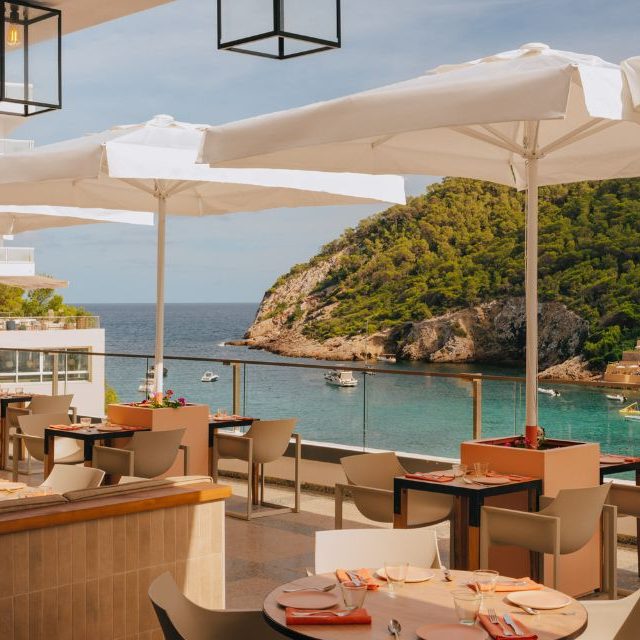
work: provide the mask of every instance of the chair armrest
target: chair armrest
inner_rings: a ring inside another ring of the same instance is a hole
[[[250,451],[252,447],[252,438],[238,435],[226,434],[217,433],[214,437],[214,445],[216,452],[218,458],[232,458],[245,461],[249,461]]]
[[[542,553],[555,554],[559,553],[560,543],[560,518],[553,516],[495,507],[483,506],[481,512],[481,528],[480,535],[488,544],[513,545]]]
[[[190,449],[189,445],[180,444],[178,448],[183,451],[183,466],[184,476],[189,475],[189,469]]]
[[[92,466],[100,469],[111,475],[117,475],[134,476],[134,452],[129,450],[99,445],[93,445]]]
[[[69,415],[70,413],[72,423],[76,423],[77,421],[77,408],[73,406],[69,406]]]
[[[44,441],[44,437],[43,437],[21,433],[16,432],[9,435],[11,440],[20,440],[36,442],[41,443]]]
[[[543,495],[539,497],[539,506],[540,510],[541,510],[547,507],[556,499],[550,496],[545,496]]]

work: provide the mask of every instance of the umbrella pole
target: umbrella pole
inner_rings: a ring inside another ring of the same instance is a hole
[[[156,300],[156,327],[155,342],[154,365],[154,393],[163,393],[163,372],[164,368],[163,361],[164,333],[164,288],[165,266],[166,222],[166,195],[157,195],[157,202],[157,279],[156,283],[157,287]]]
[[[525,424],[531,436],[536,431],[535,441],[530,437],[526,438],[531,442],[537,444],[538,410],[537,402],[538,350],[538,294],[537,289],[538,279],[538,193],[537,158],[527,158],[527,198],[526,221],[526,266],[525,289],[526,324],[526,420]]]

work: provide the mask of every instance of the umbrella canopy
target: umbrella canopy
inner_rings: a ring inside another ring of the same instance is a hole
[[[262,210],[272,208],[384,202],[401,203],[405,201],[403,180],[399,177],[256,169],[213,169],[195,163],[206,126],[177,122],[170,116],[162,115],[142,124],[117,127],[104,132],[38,148],[31,152],[0,156],[0,202],[15,205],[46,204],[60,206],[120,208],[147,211],[154,208],[157,212],[158,239],[157,246],[157,289],[155,371],[163,371],[165,231],[167,214],[199,216]],[[155,376],[156,391],[162,391],[162,376]]]
[[[458,176],[487,180],[528,190],[527,207],[526,306],[527,328],[526,358],[527,392],[526,426],[537,427],[537,245],[538,185],[640,175],[640,65],[637,58],[619,66],[593,56],[554,50],[541,43],[530,43],[515,50],[460,64],[441,66],[418,78],[322,103],[211,128],[207,133],[199,160],[214,166],[239,167],[256,166],[322,170],[408,173]]]
[[[56,289],[68,287],[68,281],[60,280],[46,276],[39,275],[29,276],[6,276],[0,275],[0,285],[15,287],[26,290],[45,289]]]

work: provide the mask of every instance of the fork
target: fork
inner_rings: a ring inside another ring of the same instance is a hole
[[[337,585],[335,583],[322,587],[317,586],[315,587],[305,587],[285,589],[282,591],[285,593],[291,593],[305,591],[309,591],[328,592],[334,589]]]
[[[335,611],[331,610],[321,610],[315,611],[294,612],[290,614],[294,617],[302,617],[320,615],[325,615],[329,614],[338,617],[344,617],[350,615],[352,612],[352,610]]]
[[[487,611],[490,622],[496,625],[501,629],[501,633],[505,636],[513,636],[514,634],[508,629],[507,625],[503,624],[496,612],[494,608],[488,608]]]

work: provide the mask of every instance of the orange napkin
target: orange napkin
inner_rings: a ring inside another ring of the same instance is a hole
[[[614,464],[607,460],[609,458],[616,458],[623,462],[633,462],[640,461],[640,458],[631,456],[627,456],[618,454],[603,454],[600,458],[600,462],[604,464]]]
[[[367,584],[368,590],[378,590],[380,585],[373,579],[368,569],[356,569],[358,570],[353,570],[361,580]],[[337,569],[336,574],[337,578],[340,583],[347,582],[351,582],[351,578],[347,574],[347,570],[341,569]]]
[[[498,592],[513,592],[520,591],[539,590],[543,588],[543,585],[537,583],[527,577],[523,578],[517,579],[510,581],[497,581],[495,591]],[[476,584],[472,583],[468,583],[469,587],[474,590],[478,590]],[[522,585],[518,584],[512,584],[515,582],[525,582],[527,583]]]
[[[122,428],[122,430],[131,431],[146,430],[150,430],[149,427],[143,426],[138,426],[130,425],[132,426],[118,425],[114,425],[112,426],[117,426]]]
[[[454,480],[454,476],[435,473],[416,472],[414,473],[405,474],[405,478],[422,480],[434,482],[448,482]]]
[[[71,424],[73,425],[56,424],[58,425],[49,425],[49,428],[64,431],[70,431],[82,429],[84,427],[81,425],[77,425]]]
[[[329,613],[324,614],[320,613],[315,610],[308,610],[309,612],[313,611],[315,615],[301,616],[293,616],[292,613],[305,613],[305,609],[286,608],[286,622],[287,626],[302,625],[353,625],[357,624],[364,625],[371,625],[371,617],[365,609],[356,609],[346,616],[336,616]]]
[[[521,623],[519,619],[515,621],[523,634],[524,635],[515,636],[515,634],[508,636],[505,635],[500,627],[490,622],[488,616],[485,614],[481,613],[477,615],[482,625],[494,640],[514,640],[515,637],[518,640],[535,640],[539,637],[535,633],[531,632],[525,625]],[[505,623],[502,624],[511,631],[513,630]]]

